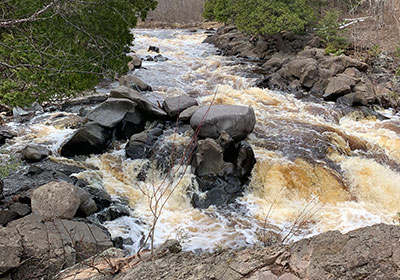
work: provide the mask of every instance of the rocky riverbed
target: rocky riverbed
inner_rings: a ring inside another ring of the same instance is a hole
[[[330,57],[317,48],[315,39],[286,38],[289,56],[270,46],[280,41],[272,40],[267,47],[240,34],[234,28],[225,27],[205,41],[212,41],[227,54],[240,54],[253,59],[219,55],[221,51],[203,41],[211,31],[183,30],[137,30],[131,72],[117,81],[100,86],[95,94],[67,101],[55,106],[15,108],[12,117],[5,116],[0,132],[1,158],[2,164],[0,186],[0,279],[48,279],[70,266],[57,279],[300,279],[397,279],[399,229],[397,225],[399,212],[400,146],[399,122],[395,98],[384,103],[374,79],[367,64],[346,56]],[[151,232],[154,213],[160,213],[155,235],[156,258],[149,263],[149,245],[143,243]],[[279,89],[287,92],[266,90],[256,86],[274,87],[274,77],[282,83]],[[144,244],[143,260],[124,255],[133,255]],[[356,97],[364,98],[362,102],[343,102]],[[300,51],[305,43],[314,45]],[[161,213],[156,205],[163,205]]]

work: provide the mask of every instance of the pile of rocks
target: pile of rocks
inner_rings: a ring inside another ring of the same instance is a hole
[[[390,64],[384,56],[373,59],[381,63],[371,63],[367,64],[360,60],[346,55],[335,56],[327,55],[318,38],[311,35],[296,35],[290,32],[269,37],[251,37],[243,34],[231,25],[219,29],[215,34],[209,36],[204,42],[213,44],[225,54],[259,59],[261,69],[256,70],[265,77],[259,82],[257,86],[278,90],[282,90],[295,93],[304,92],[309,92],[328,101],[334,101],[347,106],[358,106],[377,105],[387,108],[400,109],[400,81],[390,69]]]

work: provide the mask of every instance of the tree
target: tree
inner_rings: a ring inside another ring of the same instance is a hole
[[[205,5],[205,9],[204,16],[209,19],[213,19],[225,23],[234,23],[240,30],[253,35],[270,35],[285,31],[303,32],[307,24],[313,21],[314,17],[312,6],[315,2],[320,3],[320,0],[272,0],[268,1],[262,0],[208,0]]]
[[[134,37],[129,30],[136,25],[138,18],[145,18],[148,11],[155,8],[156,0],[3,0],[0,4],[0,102],[12,106],[30,104],[34,101],[52,100],[75,95],[80,92],[93,87],[104,77],[111,77],[126,72],[129,59],[125,54]]]

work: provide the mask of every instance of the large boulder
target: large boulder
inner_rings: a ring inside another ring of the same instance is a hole
[[[135,55],[132,55],[131,58],[132,58],[131,63],[134,69],[136,69],[141,68],[142,64],[142,60],[139,56]]]
[[[44,159],[50,155],[50,149],[49,151],[46,147],[38,145],[27,145],[26,147],[22,149],[21,154],[22,159],[27,161],[28,162],[37,162],[42,160],[43,159]]]
[[[102,153],[106,149],[110,142],[112,136],[111,131],[103,127],[96,123],[90,122],[92,123],[88,123],[77,131],[71,138],[66,141],[61,148],[60,153],[62,156],[69,157],[77,155],[82,155],[97,154]]]
[[[48,221],[37,215],[29,215],[21,219],[14,221],[4,228],[0,228],[0,278],[7,275],[13,279],[19,280],[28,279],[50,279],[62,269],[73,265],[77,262],[85,259],[103,251],[112,246],[109,236],[104,230],[95,225],[82,222],[57,219],[53,221]]]
[[[170,98],[166,98],[164,101],[163,106],[164,109],[170,117],[177,117],[180,113],[189,108],[193,106],[197,106],[198,105],[197,100],[189,96],[183,95],[185,96],[179,96]]]
[[[101,125],[101,126],[109,128],[113,128],[119,124],[123,120],[125,116],[128,112],[135,112],[137,104],[130,100],[122,98],[109,98],[108,100],[100,105],[90,112],[87,116],[89,120]]]
[[[308,58],[304,59],[295,59],[288,63],[288,72],[293,76],[297,78],[301,78],[303,75],[305,71],[306,66],[310,64],[310,65],[314,65],[316,64],[316,60],[311,58]]]
[[[331,79],[327,87],[323,96],[325,100],[334,101],[338,98],[347,94],[351,92],[356,82],[356,80],[351,76],[344,74],[339,74]]]
[[[78,209],[81,204],[81,196],[77,188],[74,186],[64,182],[51,182],[47,184],[42,186],[41,186],[33,191],[31,198],[32,213],[39,215],[46,219],[53,219],[57,218],[68,219],[72,219],[75,215]]]
[[[152,91],[152,87],[147,84],[137,77],[132,75],[126,75],[119,78],[119,82],[121,86],[126,86],[134,90],[141,91]]]
[[[219,137],[223,131],[227,132],[234,140],[242,140],[247,137],[247,135],[253,131],[256,121],[255,115],[252,107],[232,105],[212,105],[211,107],[207,106],[198,109],[193,115],[190,121],[191,126],[195,130],[200,126],[199,136],[205,138],[213,138],[215,139]]]
[[[222,175],[223,172],[227,165],[227,164],[224,160],[224,156],[223,149],[214,139],[209,138],[199,141],[197,151],[195,155],[194,154],[194,159],[196,163],[196,175],[201,176],[213,176]]]
[[[154,154],[152,154],[155,142],[157,141],[157,139],[163,132],[161,128],[154,128],[147,131],[137,134],[132,135],[126,147],[126,154],[128,158],[135,159],[140,159],[149,158]]]
[[[110,97],[115,98],[125,98],[135,102],[139,111],[148,117],[153,118],[163,118],[167,116],[166,112],[164,111],[160,108],[155,105],[146,98],[141,94],[135,90],[131,89],[126,86],[119,86],[118,88],[112,89],[110,93]]]

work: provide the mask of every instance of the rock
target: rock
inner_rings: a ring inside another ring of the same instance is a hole
[[[125,86],[134,90],[141,91],[152,91],[152,87],[147,84],[137,77],[132,75],[126,75],[119,78],[119,82],[121,86]]]
[[[4,187],[4,183],[2,179],[0,179],[0,203],[1,201],[2,200],[4,196],[3,191]]]
[[[163,110],[152,103],[142,95],[140,93],[125,86],[120,86],[110,91],[110,97],[119,98],[126,98],[131,100],[135,102],[139,111],[148,117],[153,118],[163,118],[167,116],[167,113],[163,111]]]
[[[87,105],[93,105],[106,101],[109,97],[105,94],[97,94],[99,95],[95,95],[80,97],[64,102],[61,106],[62,111],[70,111],[72,107]]]
[[[14,220],[18,218],[18,214],[10,210],[6,209],[0,209],[0,225],[4,225],[3,226]]]
[[[126,207],[120,206],[113,206],[103,210],[102,212],[97,214],[96,216],[100,223],[103,223],[107,221],[112,221],[118,218],[125,216],[130,216],[130,212],[129,211]]]
[[[78,155],[101,154],[106,149],[110,142],[111,138],[111,132],[105,128],[95,123],[88,123],[81,128],[68,140],[62,145],[60,153],[62,156],[67,157]]]
[[[317,66],[317,62],[315,61],[311,61],[305,65],[302,71],[302,73],[300,77],[300,82],[302,85],[304,87],[309,89],[310,88],[314,85],[314,83],[318,81],[319,77],[319,72]]]
[[[63,181],[72,184],[76,183],[78,180],[70,175],[81,172],[85,169],[77,167],[54,162],[47,159],[38,163],[30,165],[27,169],[20,169],[12,173],[4,179],[4,195],[8,198],[17,195],[21,197],[18,201],[26,204],[30,204],[30,197],[31,195],[29,191],[35,188],[53,181]]]
[[[323,96],[325,100],[331,100],[329,101],[335,100],[341,96],[343,96],[346,94],[351,92],[352,88],[355,84],[355,79],[350,76],[344,74],[333,77],[332,79],[331,79],[327,87]]]
[[[9,259],[1,257],[0,260],[5,260],[10,263],[9,267],[13,268],[10,272],[12,279],[50,279],[62,269],[74,265],[77,261],[81,261],[98,253],[112,246],[109,236],[101,229],[97,226],[81,222],[57,219],[53,221],[46,221],[42,217],[32,214],[11,223],[5,228],[0,229],[0,254],[8,252]]]
[[[39,215],[46,219],[56,219],[54,218],[72,219],[75,215],[81,203],[81,198],[80,194],[78,190],[75,186],[62,182],[51,182],[47,184],[42,186],[41,186],[33,191],[31,198],[32,213]]]
[[[192,116],[200,107],[198,106],[193,106],[191,107],[186,109],[179,114],[179,120],[184,121],[190,121],[190,120]]]
[[[168,61],[168,58],[163,56],[160,54],[158,55],[156,55],[153,60],[156,62],[163,62]]]
[[[98,209],[96,204],[94,200],[92,199],[87,191],[81,188],[77,187],[75,187],[77,190],[80,197],[80,204],[78,210],[78,214],[84,214],[81,216],[86,217],[96,212],[97,212]]]
[[[276,70],[281,68],[284,61],[285,60],[281,57],[273,57],[270,59],[262,65],[263,68],[268,71],[275,72]]]
[[[143,131],[146,123],[146,121],[142,114],[137,110],[132,111],[134,112],[128,112],[125,116],[121,123],[117,126],[116,135],[118,139],[128,139],[134,134],[139,133]]]
[[[207,106],[198,109],[193,115],[190,121],[191,126],[195,130],[200,126],[199,136],[205,138],[218,138],[223,131],[227,132],[234,140],[243,140],[247,135],[253,131],[256,121],[255,115],[253,110],[251,107],[230,105],[212,105],[211,108]]]
[[[22,249],[21,238],[17,231],[15,230],[6,231],[4,228],[0,228],[0,276],[9,271],[16,268],[21,264],[23,251]]]
[[[154,61],[154,58],[152,56],[148,55],[145,57],[145,61]]]
[[[279,278],[270,271],[266,270],[267,271],[258,271],[253,274],[250,278],[247,279],[251,280],[276,280]]]
[[[289,268],[300,278],[315,279],[399,279],[398,272],[398,267],[400,263],[400,232],[398,226],[392,225],[379,224],[374,226],[358,229],[342,235],[339,231],[332,231],[308,239],[304,239],[295,243],[290,250]]]
[[[141,68],[142,64],[142,62],[141,58],[136,55],[132,55],[131,58],[132,56],[132,60],[131,62],[133,66],[134,70],[135,69]]]
[[[253,168],[256,162],[255,156],[253,150],[248,142],[242,140],[239,144],[238,150],[238,154],[236,163],[238,175],[242,180],[247,179],[250,175]]]
[[[196,175],[201,176],[212,176],[223,175],[223,172],[226,167],[227,163],[226,164],[223,158],[223,149],[214,139],[208,138],[207,139],[198,141],[197,151],[194,157],[195,167],[195,171]]]
[[[154,143],[155,143],[157,139],[162,133],[162,129],[158,128],[152,128],[154,129],[137,134],[132,135],[126,147],[126,154],[128,158],[135,159],[139,159],[150,158],[152,155]]]
[[[311,47],[314,48],[320,48],[321,46],[321,41],[318,37],[314,37],[306,43],[306,45]]]
[[[15,213],[19,216],[22,217],[28,215],[31,211],[31,209],[29,205],[17,202],[15,202],[11,204],[9,208],[10,208],[11,211]]]
[[[183,96],[179,96],[165,99],[163,105],[164,110],[166,111],[169,116],[173,118],[178,116],[180,113],[189,108],[198,105],[197,101],[193,98],[185,95]]]
[[[19,120],[23,117],[27,116],[31,113],[27,111],[17,106],[18,107],[14,107],[13,110],[12,109],[14,119]]]
[[[368,70],[368,64],[364,63],[360,61],[349,57],[344,55],[342,55],[340,56],[341,64],[346,68],[353,67],[358,69],[360,71],[364,72]]]
[[[36,114],[40,114],[44,113],[44,109],[43,108],[38,102],[33,102],[35,103],[32,103],[30,110],[31,110]]]
[[[89,120],[94,122],[104,127],[109,128],[114,128],[123,120],[125,116],[128,112],[135,113],[137,104],[130,100],[123,98],[109,98],[107,101],[101,104],[90,112],[87,116]]]
[[[21,155],[22,159],[27,161],[28,162],[37,162],[48,157],[49,156],[51,152],[46,147],[37,145],[27,145],[23,150],[22,148]]]
[[[6,130],[0,130],[0,146],[4,144],[5,144],[7,139],[11,139],[16,136],[15,135]]]
[[[160,51],[160,49],[158,47],[154,46],[149,46],[148,51],[149,52],[154,52],[159,53]]]
[[[307,59],[297,59],[293,60],[287,64],[288,68],[288,72],[293,76],[297,78],[301,78],[303,76],[305,69],[307,65],[316,65],[317,63],[315,59],[309,58],[305,58]]]

